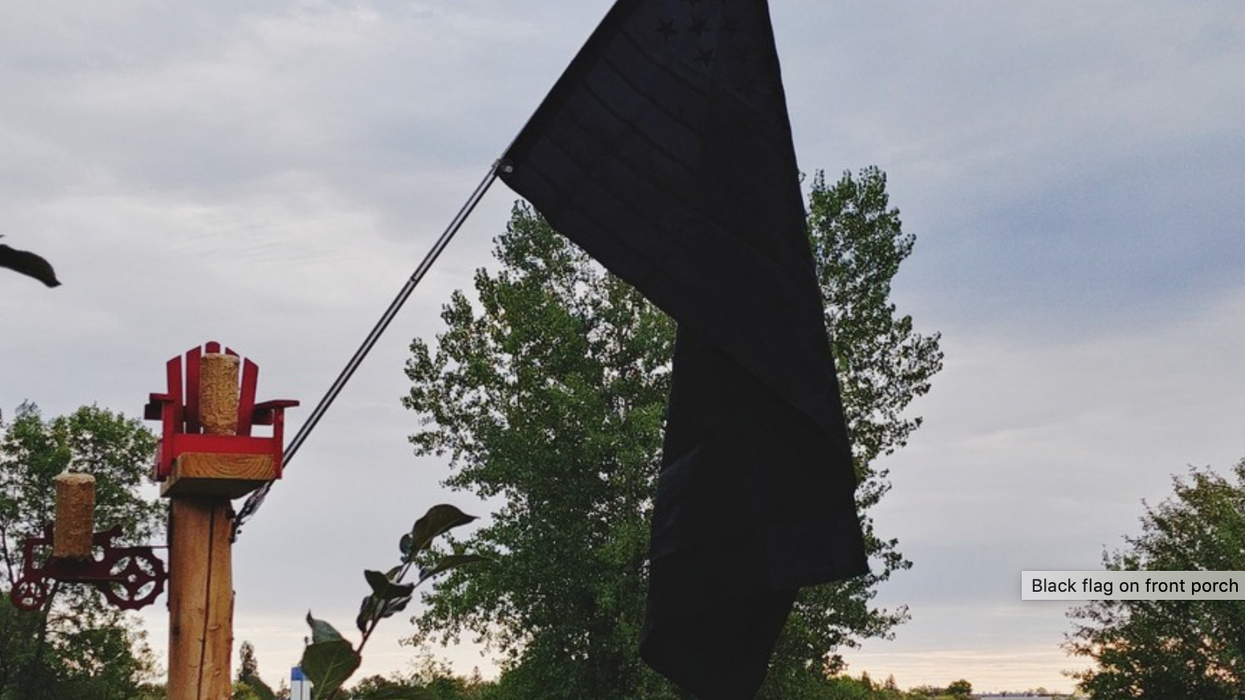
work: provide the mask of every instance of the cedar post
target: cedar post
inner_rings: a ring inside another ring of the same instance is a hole
[[[228,495],[209,494],[171,496],[169,532],[169,643],[168,700],[228,700],[231,696],[231,667],[233,598],[231,553],[232,513]],[[200,412],[205,435],[235,435],[238,410],[238,357],[209,353],[202,356],[200,376]]]

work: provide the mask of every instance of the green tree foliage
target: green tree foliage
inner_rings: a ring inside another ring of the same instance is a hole
[[[1075,627],[1064,645],[1070,652],[1092,659],[1097,666],[1076,675],[1080,688],[1098,700],[1136,699],[1141,700],[1181,697],[1215,700],[1245,697],[1245,600],[1108,600],[1091,602],[1070,612]],[[1185,478],[1173,477],[1174,494],[1156,506],[1145,505],[1141,535],[1125,538],[1125,549],[1104,555],[1104,567],[1110,570],[1188,570],[1245,571],[1245,459],[1234,466],[1230,479],[1205,468],[1191,468]]]
[[[969,700],[972,695],[972,685],[968,680],[960,679],[949,684],[947,688],[947,693],[959,700]]]
[[[240,646],[239,651],[239,661],[237,675],[237,680],[258,676],[258,662],[256,658],[253,644],[249,641],[244,640]]]
[[[272,700],[276,697],[270,689],[266,695],[263,690],[267,685],[261,685],[262,681],[254,682],[258,679],[252,679],[249,681],[235,680],[232,686],[231,693],[232,700]]]
[[[406,676],[398,675],[387,677],[375,675],[360,680],[346,696],[346,700],[383,700],[414,697],[429,700],[493,700],[489,694],[495,684],[483,680],[477,668],[470,677],[455,676],[448,664],[436,661],[429,655],[422,658],[417,671]]]
[[[274,691],[262,679],[258,673],[258,663],[253,645],[248,641],[243,641],[239,649],[239,657],[238,668],[233,688],[233,700],[272,700],[276,697]]]
[[[487,638],[510,658],[500,685],[515,697],[636,698],[666,685],[642,664],[635,649],[642,617],[652,484],[659,461],[674,330],[670,321],[627,285],[606,274],[525,205],[516,205],[507,232],[499,238],[496,253],[504,269],[497,273],[477,271],[475,285],[483,311],[478,315],[465,294],[456,292],[442,314],[448,326],[434,355],[422,340],[414,341],[408,371],[414,385],[404,404],[424,415],[425,428],[411,437],[419,454],[449,454],[455,469],[447,484],[504,500],[490,522],[468,540],[474,548],[496,558],[500,565],[466,575],[451,574],[437,586],[419,620],[421,642],[440,629],[450,638],[467,629]]]
[[[409,679],[395,678],[388,678],[378,675],[373,675],[360,680],[347,692],[343,692],[343,700],[377,700],[383,698],[391,698],[400,693],[415,692],[423,692],[423,688]]]
[[[416,682],[438,700],[487,700],[494,684],[483,680],[476,668],[470,677],[456,677],[446,665],[424,665],[416,675]]]
[[[475,274],[478,307],[457,291],[441,313],[447,327],[434,349],[415,339],[407,371],[413,386],[403,403],[420,415],[421,427],[411,438],[418,454],[448,455],[453,470],[446,485],[502,501],[490,522],[464,542],[497,559],[500,565],[466,576],[451,574],[430,593],[414,641],[453,640],[468,630],[508,655],[498,689],[506,698],[684,698],[638,660],[637,644],[643,612],[651,503],[660,456],[674,334],[672,322],[622,281],[606,273],[524,204],[518,204],[494,251],[502,268]],[[911,399],[926,392],[942,361],[937,336],[919,336],[889,300],[891,280],[914,244],[887,200],[884,174],[873,167],[829,186],[820,173],[812,181],[809,228],[832,333],[861,486],[857,500],[865,512],[888,490],[885,473],[873,461],[903,445],[920,421],[903,413]],[[896,550],[896,540],[878,538],[867,514],[863,521],[875,571],[867,578],[805,590],[779,643],[763,697],[794,699],[842,666],[834,651],[863,637],[885,636],[906,617],[906,610],[887,611],[870,606],[877,584],[909,564]]]
[[[893,682],[880,685],[874,683],[867,673],[862,673],[859,678],[844,674],[817,676],[809,674],[797,678],[802,685],[793,691],[792,697],[801,700],[960,700],[959,698],[939,693],[927,694],[919,690],[907,692],[898,689]]]
[[[109,607],[93,587],[52,583],[44,609],[33,612],[18,611],[9,604],[8,592],[22,571],[21,544],[28,537],[41,535],[54,515],[54,476],[69,468],[96,476],[97,530],[120,524],[127,543],[149,543],[162,528],[163,511],[157,502],[146,500],[135,491],[149,469],[156,438],[137,421],[94,407],[84,407],[67,416],[45,421],[35,406],[24,403],[11,423],[0,425],[0,578],[0,700],[50,700],[64,698],[128,699],[142,696],[141,683],[152,671],[153,661],[141,631],[120,612]]]
[[[846,172],[831,186],[820,171],[813,177],[809,201],[809,234],[825,308],[826,325],[831,335],[859,485],[856,498],[873,570],[868,576],[801,590],[794,612],[778,641],[770,673],[758,697],[767,700],[790,698],[813,677],[843,669],[837,649],[857,646],[862,638],[891,636],[893,628],[907,619],[907,609],[883,610],[870,605],[879,584],[912,564],[897,550],[897,538],[881,539],[868,512],[890,489],[887,470],[877,466],[876,460],[904,446],[923,419],[905,413],[912,400],[929,392],[931,379],[943,366],[938,334],[922,335],[914,332],[912,316],[899,314],[891,298],[891,284],[903,261],[911,254],[916,237],[903,231],[899,210],[890,206],[885,173],[871,166],[854,177]]]

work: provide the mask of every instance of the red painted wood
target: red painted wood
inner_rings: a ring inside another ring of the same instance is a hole
[[[185,356],[185,382],[183,382],[183,356],[171,358],[166,365],[167,394],[151,393],[144,412],[145,418],[162,421],[162,433],[156,461],[155,478],[161,481],[168,479],[173,461],[178,455],[188,452],[204,452],[226,454],[271,454],[279,478],[283,464],[284,436],[284,409],[299,405],[299,401],[285,400],[255,401],[259,366],[249,360],[243,360],[240,391],[238,436],[201,435],[199,408],[199,388],[200,364],[203,353],[219,353],[222,345],[212,341],[188,351]],[[255,437],[251,435],[253,425],[273,425],[272,437]],[[231,348],[224,348],[227,354],[238,356]]]
[[[253,423],[253,416],[255,405],[255,397],[257,384],[258,366],[248,359],[243,362],[243,367],[238,409],[238,423],[237,434],[241,436],[247,436],[251,435]]]
[[[262,402],[256,404],[252,420],[252,425],[273,425],[274,421],[274,414],[280,413],[283,409],[298,406],[299,402],[295,400],[271,400]]]
[[[162,422],[164,441],[159,450],[156,474],[158,480],[164,480],[169,476],[172,460],[171,445],[167,444],[170,437],[183,429],[184,416],[183,412],[182,375],[182,357],[176,357],[169,360],[166,366],[169,399],[164,405],[162,412]]]
[[[151,393],[149,396],[149,401],[146,405],[144,411],[144,418],[148,420],[162,420],[163,416],[163,405],[171,400],[168,394],[163,394]]]
[[[192,433],[200,432],[201,428],[200,413],[200,384],[202,351],[200,347],[196,347],[186,352],[185,421],[185,432]]]

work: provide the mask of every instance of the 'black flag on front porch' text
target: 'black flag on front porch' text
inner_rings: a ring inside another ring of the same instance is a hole
[[[800,587],[857,576],[868,571],[854,498],[855,480],[839,392],[807,235],[799,178],[767,3],[763,0],[618,0],[502,159],[501,177],[567,236],[675,318],[679,325],[664,453],[652,527],[650,586],[641,654],[652,667],[706,700],[752,699],[763,680],[772,648]]]

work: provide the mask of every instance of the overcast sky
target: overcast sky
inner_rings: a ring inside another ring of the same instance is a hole
[[[771,0],[800,167],[834,174],[875,164],[887,172],[891,199],[918,245],[896,281],[895,300],[922,333],[942,332],[946,363],[930,395],[913,406],[927,421],[906,449],[886,461],[895,488],[874,513],[880,534],[896,537],[915,566],[881,591],[885,605],[908,604],[913,619],[890,641],[870,641],[848,656],[852,673],[893,674],[902,686],[969,678],[977,689],[1070,688],[1060,671],[1085,666],[1058,648],[1069,627],[1063,604],[1018,600],[1021,569],[1099,569],[1102,551],[1137,530],[1142,498],[1158,502],[1189,463],[1225,470],[1244,454],[1245,379],[1239,365],[1245,334],[1245,8],[1239,0],[959,1],[890,3]],[[138,417],[149,392],[164,390],[163,362],[206,340],[219,339],[260,363],[260,398],[299,398],[290,420],[296,429],[494,158],[498,157],[611,3],[607,0],[436,0],[324,2],[0,0],[0,228],[8,245],[37,251],[53,261],[65,286],[52,291],[16,274],[0,274],[0,408],[7,416],[26,399],[52,417],[91,402]],[[235,545],[236,639],[255,643],[262,673],[274,686],[300,655],[307,608],[347,629],[367,588],[360,571],[394,564],[397,538],[429,505],[446,500],[487,516],[487,507],[440,487],[445,464],[411,457],[403,364],[409,340],[441,331],[438,307],[483,264],[516,196],[497,183]],[[412,631],[401,617],[380,628],[362,673],[404,670],[410,655],[395,642]],[[165,653],[164,608],[161,602],[144,612],[154,648]],[[454,656],[461,670],[492,667],[474,652],[436,651]]]

